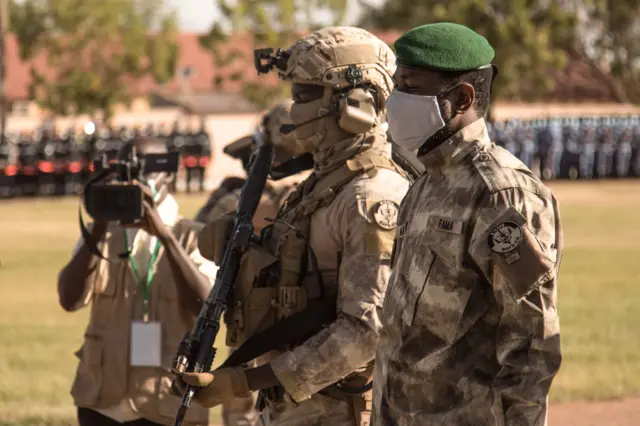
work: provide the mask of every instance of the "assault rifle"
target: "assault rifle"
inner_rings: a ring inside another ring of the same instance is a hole
[[[213,346],[217,335],[220,329],[221,317],[226,308],[227,299],[237,275],[242,255],[256,238],[254,234],[253,217],[260,201],[270,169],[273,158],[273,145],[265,140],[260,128],[253,134],[256,146],[247,179],[243,186],[234,222],[216,277],[215,283],[196,320],[193,330],[185,335],[173,360],[173,368],[179,372],[209,372],[217,351]],[[189,407],[196,390],[194,386],[186,385],[180,407],[176,416],[175,426],[180,426]]]

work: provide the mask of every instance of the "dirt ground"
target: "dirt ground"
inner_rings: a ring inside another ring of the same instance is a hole
[[[640,424],[640,397],[635,398],[630,398],[619,401],[605,402],[580,402],[557,404],[551,406],[548,422],[548,426],[635,426]]]

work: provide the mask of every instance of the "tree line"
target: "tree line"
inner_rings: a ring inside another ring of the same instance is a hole
[[[214,69],[227,71],[217,73],[212,86],[221,91],[227,81],[239,82],[245,97],[263,107],[286,94],[286,86],[270,80],[253,78],[245,70],[252,60],[250,50],[230,44],[232,35],[244,35],[245,41],[257,47],[272,46],[288,46],[302,34],[324,26],[354,24],[373,31],[404,30],[426,23],[444,21],[456,22],[469,26],[487,37],[495,49],[500,75],[494,87],[494,96],[499,99],[532,102],[543,100],[555,87],[557,80],[554,76],[572,63],[581,63],[621,102],[640,103],[640,0],[388,0],[380,6],[372,6],[365,0],[357,0],[361,13],[358,22],[347,22],[347,12],[357,2],[346,0],[212,0],[220,15],[207,34],[200,36],[200,45],[211,53]],[[21,0],[10,4],[10,29],[18,39],[21,59],[46,61],[53,73],[40,74],[37,68],[32,69],[31,95],[40,105],[56,115],[80,114],[101,111],[108,117],[116,104],[130,102],[134,93],[130,88],[146,77],[162,85],[173,78],[179,53],[177,15],[159,0]]]

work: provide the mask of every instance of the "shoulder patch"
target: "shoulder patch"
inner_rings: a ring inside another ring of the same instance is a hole
[[[395,202],[388,200],[383,200],[376,203],[372,208],[372,212],[373,218],[377,225],[386,230],[390,230],[396,228],[399,208]]]
[[[506,221],[495,226],[488,234],[488,244],[492,251],[502,254],[508,253],[516,249],[521,243],[523,239],[523,235],[522,228],[516,223],[512,221]]]

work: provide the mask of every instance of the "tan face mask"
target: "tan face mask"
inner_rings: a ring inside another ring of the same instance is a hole
[[[319,118],[320,113],[323,103],[323,99],[321,98],[316,100],[304,103],[294,103],[291,108],[290,116],[293,123],[296,127],[295,132],[296,142],[300,148],[306,152],[313,152],[324,140],[326,135],[325,122],[328,117]]]

